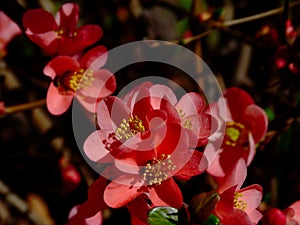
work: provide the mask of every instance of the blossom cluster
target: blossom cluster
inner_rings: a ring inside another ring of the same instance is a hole
[[[260,207],[263,196],[263,189],[258,183],[243,187],[247,174],[247,168],[252,162],[256,154],[256,148],[265,137],[268,127],[268,119],[264,110],[254,102],[253,98],[246,91],[236,87],[228,88],[219,99],[212,103],[208,103],[205,95],[197,92],[188,92],[178,98],[175,92],[167,85],[145,82],[137,86],[122,96],[116,96],[117,81],[113,73],[104,68],[109,56],[106,47],[101,45],[94,45],[102,37],[102,29],[97,25],[84,25],[77,28],[79,9],[79,5],[72,3],[67,3],[62,5],[55,16],[42,9],[29,10],[24,14],[23,23],[27,37],[52,58],[45,66],[43,71],[51,80],[46,99],[48,111],[54,115],[61,115],[68,110],[75,97],[86,110],[95,116],[95,125],[97,129],[88,136],[83,145],[84,152],[88,159],[104,168],[99,177],[89,188],[87,201],[73,208],[70,213],[68,224],[103,224],[103,214],[104,209],[126,207],[130,213],[132,225],[154,224],[151,215],[156,210],[179,213],[185,211],[183,222],[177,217],[177,223],[171,223],[167,213],[162,219],[172,224],[200,224],[251,225],[256,224],[271,225],[300,224],[300,200],[294,203],[284,210],[273,208],[265,211]],[[179,184],[207,173],[211,178],[215,188],[207,192],[196,195],[190,202],[186,202]],[[9,23],[10,31],[8,36],[0,37],[3,42],[0,57],[5,48],[5,44],[15,35],[22,31]],[[287,66],[295,72],[299,72],[294,64],[278,57],[277,64],[279,68]],[[61,162],[61,168],[65,173],[65,179],[73,179],[67,171],[75,172],[65,162]],[[288,24],[289,34],[292,38],[293,30]],[[277,54],[281,56],[283,49],[279,49]],[[0,17],[4,16],[1,11]]]

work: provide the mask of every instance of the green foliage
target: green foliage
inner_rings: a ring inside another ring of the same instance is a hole
[[[151,225],[158,225],[156,224],[165,225],[175,225],[179,224],[178,219],[178,209],[170,207],[156,207],[149,211],[148,222]]]

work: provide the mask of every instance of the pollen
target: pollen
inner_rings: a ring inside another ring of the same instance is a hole
[[[169,178],[171,172],[175,170],[176,166],[172,161],[171,159],[171,155],[168,155],[162,154],[159,159],[155,158],[148,162],[145,167],[142,174],[143,178],[147,185],[160,185],[161,183]]]
[[[243,195],[241,194],[243,193],[235,192],[234,196],[234,200],[233,203],[235,208],[243,210],[246,210],[247,206],[247,204],[244,200],[240,199]]]
[[[193,125],[190,119],[185,119],[186,114],[185,113],[181,108],[180,110],[179,108],[178,113],[180,117],[182,122],[182,126],[185,128],[189,129],[193,129]]]
[[[64,91],[69,92],[67,91],[75,92],[83,88],[85,88],[92,85],[93,81],[94,81],[93,72],[93,71],[89,69],[85,70],[83,69],[81,69],[75,72],[70,72],[66,73],[59,77],[54,81],[54,84],[58,87],[63,87]]]
[[[234,147],[238,145],[241,145],[248,142],[248,134],[249,132],[247,128],[242,124],[238,122],[231,121],[226,123],[225,139],[224,141],[225,145]]]
[[[130,117],[127,119],[123,119],[119,127],[116,129],[115,134],[119,140],[124,139],[128,139],[133,136],[139,132],[141,133],[145,131],[145,128],[142,121],[136,116],[132,116],[134,117]]]

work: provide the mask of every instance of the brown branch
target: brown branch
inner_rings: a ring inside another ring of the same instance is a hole
[[[5,107],[5,114],[10,114],[22,111],[31,109],[43,106],[44,104],[45,106],[46,100],[44,99],[40,100],[39,100],[32,102],[22,104],[13,106]]]

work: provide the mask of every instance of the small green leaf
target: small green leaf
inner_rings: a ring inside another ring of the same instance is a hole
[[[272,109],[271,109],[267,107],[266,109],[265,107],[265,111],[269,120],[270,121],[271,121],[275,118],[275,114]]]
[[[156,224],[165,225],[177,225],[178,223],[178,209],[170,207],[156,207],[151,210],[150,211],[148,217],[148,223],[151,225],[158,225]]]
[[[214,215],[210,215],[208,219],[203,223],[201,224],[204,225],[218,225],[220,222],[219,218]]]

